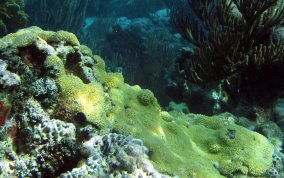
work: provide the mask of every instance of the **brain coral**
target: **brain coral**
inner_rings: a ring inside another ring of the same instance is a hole
[[[142,140],[145,145],[149,148],[150,158],[156,168],[163,173],[168,174],[172,176],[176,175],[180,177],[197,177],[216,178],[223,177],[244,176],[261,177],[272,165],[272,156],[274,148],[264,136],[228,121],[233,117],[229,114],[223,114],[209,117],[204,115],[184,114],[180,112],[163,112],[153,93],[149,90],[142,89],[138,86],[131,86],[125,83],[120,77],[116,79],[114,75],[109,75],[105,70],[105,66],[103,60],[98,56],[93,55],[89,52],[84,52],[85,48],[80,47],[76,37],[67,32],[61,31],[57,33],[44,31],[36,27],[31,27],[6,36],[0,40],[0,52],[13,48],[21,50],[20,46],[29,46],[43,40],[45,41],[46,46],[41,46],[41,49],[52,49],[50,54],[44,50],[38,50],[38,46],[33,46],[33,50],[37,50],[45,56],[43,64],[37,63],[34,65],[44,65],[46,72],[41,75],[49,75],[50,70],[58,69],[57,75],[52,76],[58,87],[58,101],[62,102],[67,111],[75,114],[79,112],[84,114],[88,122],[98,126],[102,132],[107,132],[114,131],[120,134],[127,135],[131,135]],[[89,81],[83,80],[84,72],[80,63],[86,56],[93,61],[92,65],[87,66],[96,80]],[[76,55],[76,65],[68,66],[66,62],[69,55]],[[36,68],[32,68],[29,70],[36,70]],[[72,120],[72,114],[70,116]]]

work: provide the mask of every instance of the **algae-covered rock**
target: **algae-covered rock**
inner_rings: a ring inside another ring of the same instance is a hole
[[[227,113],[209,117],[202,115],[186,114],[175,111],[169,112],[163,111],[151,90],[143,89],[137,85],[131,86],[125,83],[121,74],[105,72],[105,63],[100,57],[95,55],[86,47],[81,45],[74,35],[63,31],[56,32],[44,31],[37,27],[31,27],[6,36],[0,40],[0,50],[4,60],[9,65],[9,70],[18,74],[22,81],[20,86],[14,92],[13,108],[19,123],[23,122],[24,114],[22,109],[27,101],[36,100],[42,108],[49,119],[48,123],[58,122],[53,120],[64,120],[59,123],[66,122],[76,125],[76,137],[73,130],[72,132],[77,144],[82,146],[83,140],[90,138],[85,125],[94,129],[98,129],[100,133],[109,134],[113,132],[126,136],[130,135],[143,141],[144,145],[149,149],[148,155],[151,162],[158,171],[169,176],[211,178],[241,176],[259,177],[264,176],[267,170],[271,170],[272,164],[272,158],[275,148],[264,136],[235,124],[234,118],[231,114]],[[133,172],[136,167],[129,167],[128,161],[134,161],[133,157],[110,151],[106,153],[114,161],[106,170],[111,173],[111,169],[118,169],[118,175],[124,175],[127,171]],[[91,166],[99,164],[91,162],[97,158],[91,157],[85,166],[69,169],[56,169],[56,174],[72,171],[63,175],[77,175],[78,171],[83,171],[85,175],[98,169]],[[91,145],[98,146],[104,149],[110,148],[111,144],[106,141]],[[123,146],[117,144],[124,144],[108,138],[112,144],[116,144],[119,151]],[[56,90],[47,90],[47,83],[56,86]],[[32,128],[31,125],[23,123],[19,129]],[[57,99],[49,100],[49,105],[44,105],[46,99],[52,98],[51,93]],[[42,57],[42,61],[30,64],[34,60],[38,59],[38,54]],[[71,152],[72,145],[65,145],[66,149]],[[13,61],[18,61],[18,65],[13,65]],[[30,145],[34,145],[33,140],[29,140]],[[48,159],[53,159],[52,155],[48,155]],[[92,175],[101,175],[94,171]],[[37,91],[36,84],[42,92]],[[55,159],[57,164],[62,160]],[[99,156],[105,159],[105,154]],[[48,82],[41,82],[48,78]],[[19,164],[28,167],[28,164]],[[70,137],[67,132],[65,137]],[[57,148],[51,148],[56,152]],[[147,159],[144,155],[143,159]]]

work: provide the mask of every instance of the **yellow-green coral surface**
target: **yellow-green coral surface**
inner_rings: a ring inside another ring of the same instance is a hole
[[[75,71],[71,72],[66,69],[66,60],[64,56],[57,56],[57,53],[47,55],[45,65],[58,65],[59,74],[56,78],[57,83],[61,90],[59,101],[63,102],[68,111],[79,112],[85,113],[87,119],[90,123],[100,127],[104,131],[113,130],[126,135],[132,135],[143,140],[145,144],[149,149],[149,157],[157,168],[162,172],[174,176],[184,177],[215,178],[229,176],[243,176],[260,177],[271,165],[272,161],[273,147],[265,137],[257,133],[240,126],[236,125],[231,121],[233,116],[227,113],[211,117],[202,115],[186,114],[175,112],[168,113],[162,110],[152,92],[148,90],[142,89],[138,86],[131,86],[125,83],[122,76],[118,74],[110,74],[105,71],[105,65],[103,60],[98,56],[94,55],[87,53],[96,62],[92,69],[97,79],[95,82],[85,83]],[[24,46],[33,43],[38,40],[45,40],[47,44],[66,41],[66,45],[76,46],[80,45],[76,37],[67,32],[61,31],[56,33],[52,32],[46,32],[36,27],[32,27],[7,36],[0,40],[0,51],[3,46],[9,45]],[[87,47],[80,47],[77,49],[87,51]]]

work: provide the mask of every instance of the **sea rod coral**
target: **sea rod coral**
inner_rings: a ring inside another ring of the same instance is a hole
[[[210,83],[225,80],[223,88],[227,91],[232,101],[247,103],[258,107],[269,108],[273,105],[276,99],[283,94],[284,88],[283,84],[284,54],[284,44],[283,39],[280,34],[284,20],[284,5],[282,0],[268,0],[270,1],[254,0],[247,1],[239,0],[221,0],[211,1],[207,0],[201,1],[187,0],[190,10],[178,8],[173,8],[173,20],[184,38],[195,45],[193,51],[185,50],[178,61],[178,69],[185,79],[193,83]]]

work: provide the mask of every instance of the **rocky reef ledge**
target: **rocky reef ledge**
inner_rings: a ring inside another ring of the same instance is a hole
[[[0,159],[0,177],[60,177],[64,178],[93,177],[186,177],[212,178],[240,176],[251,177],[266,177],[268,173],[277,176],[277,172],[273,163],[278,146],[270,143],[268,139],[260,134],[235,124],[235,117],[228,113],[210,117],[202,115],[186,114],[179,112],[169,112],[163,111],[152,92],[146,89],[142,89],[138,86],[131,86],[124,82],[123,76],[118,73],[106,73],[104,61],[87,47],[80,44],[76,36],[71,33],[63,31],[53,32],[43,30],[37,27],[30,27],[8,35],[0,39]]]

